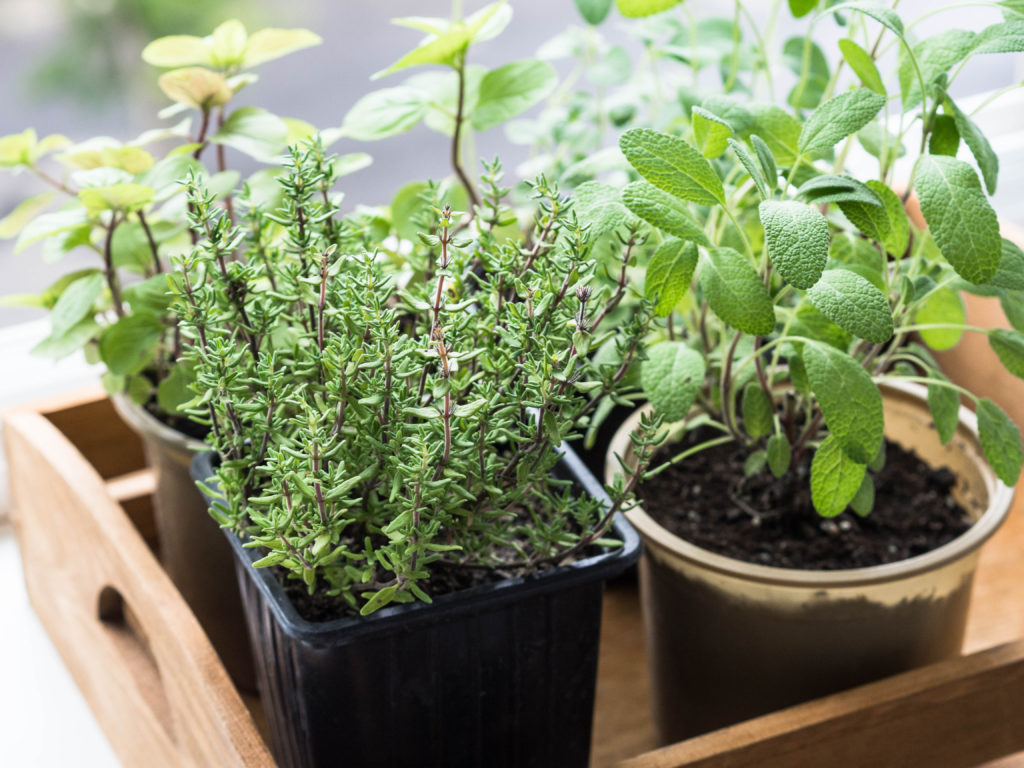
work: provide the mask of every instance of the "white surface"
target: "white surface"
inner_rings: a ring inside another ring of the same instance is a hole
[[[31,606],[22,577],[20,558],[10,524],[0,524],[0,765],[12,768],[112,768],[120,764],[79,690]]]

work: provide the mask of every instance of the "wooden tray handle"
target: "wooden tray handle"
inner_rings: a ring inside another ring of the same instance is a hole
[[[128,766],[273,766],[273,762],[246,709],[202,629],[112,495],[102,477],[60,431],[39,406],[4,414],[4,435],[12,482],[13,513],[30,599],[123,763]],[[87,410],[77,416],[88,422]]]

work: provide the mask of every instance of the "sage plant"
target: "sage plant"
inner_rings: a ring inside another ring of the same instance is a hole
[[[186,185],[193,226],[205,234],[182,263],[173,285],[197,395],[186,408],[195,420],[210,424],[210,442],[222,458],[217,474],[220,498],[213,511],[221,525],[237,530],[265,553],[256,566],[276,566],[366,615],[392,602],[432,599],[432,578],[442,569],[456,584],[526,574],[579,558],[596,546],[613,544],[605,536],[614,514],[627,500],[629,488],[615,487],[609,508],[554,476],[561,443],[576,436],[599,402],[619,386],[631,361],[640,359],[651,313],[637,313],[626,327],[604,331],[604,320],[626,291],[626,282],[598,288],[587,234],[556,187],[541,178],[534,184],[537,216],[526,244],[494,235],[510,218],[497,162],[484,173],[481,204],[469,218],[436,200],[433,219],[407,262],[423,268],[398,270],[378,254],[371,231],[352,218],[341,218],[324,185],[330,163],[316,143],[294,150],[282,184],[285,205],[271,212],[240,197],[243,225],[237,227],[193,177]],[[600,343],[615,346],[619,363],[598,365],[587,354]],[[623,231],[622,258],[627,261],[637,233]]]

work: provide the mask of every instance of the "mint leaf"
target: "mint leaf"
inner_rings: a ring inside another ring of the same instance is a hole
[[[878,70],[871,56],[862,48],[853,41],[848,39],[840,39],[838,43],[843,57],[866,88],[881,95],[886,95],[886,90]]]
[[[877,344],[890,340],[894,330],[892,314],[886,296],[866,279],[850,271],[838,269],[824,271],[820,280],[808,291],[807,296],[813,305],[827,317],[842,328],[855,336]]]
[[[883,440],[884,422],[881,394],[868,373],[848,355],[830,346],[814,343],[806,343],[802,354],[811,389],[821,409],[827,426],[849,457],[858,463],[867,464],[875,457]]]
[[[858,463],[848,457],[836,436],[832,434],[825,438],[816,451],[811,464],[810,479],[812,502],[817,512],[824,517],[835,517],[844,511],[857,494],[865,477],[866,463]]]
[[[52,329],[51,336],[55,338],[62,337],[82,320],[92,315],[92,309],[95,302],[102,293],[104,286],[104,279],[101,273],[88,273],[73,282],[63,291],[53,308],[50,317]]]
[[[871,180],[865,184],[882,204],[881,208],[854,201],[840,202],[840,208],[850,221],[868,237],[883,245],[888,253],[896,257],[902,257],[909,243],[909,224],[903,204],[898,195],[882,182]]]
[[[769,257],[777,270],[785,280],[796,288],[807,289],[817,282],[827,262],[829,247],[829,233],[827,220],[814,208],[798,202],[766,200],[759,204],[760,219],[764,227]]]
[[[1000,407],[988,399],[983,399],[979,402],[977,413],[980,441],[986,458],[1001,481],[1008,486],[1014,485],[1020,474],[1024,455],[1022,451],[1020,431]]]
[[[573,193],[573,208],[582,224],[589,226],[592,240],[614,230],[627,222],[630,218],[630,213],[622,203],[620,191],[615,187],[596,181],[587,181],[577,187]]]
[[[830,150],[836,143],[861,129],[873,119],[885,104],[885,97],[877,93],[862,88],[835,96],[817,108],[808,118],[801,131],[797,147],[801,153],[807,155]]]
[[[783,109],[775,105],[754,103],[748,107],[755,120],[755,132],[764,142],[777,162],[783,166],[791,166],[800,152],[798,147],[801,134],[801,123]],[[774,179],[768,178],[771,187]]]
[[[990,345],[1008,371],[1019,378],[1024,379],[1024,335],[1016,331],[1004,329],[996,329],[989,332],[989,339]]]
[[[724,191],[721,180],[709,162],[693,147],[684,141],[673,136],[648,129],[631,129],[622,135],[619,142],[621,150],[633,167],[648,181],[657,187],[677,197],[704,205],[724,204]]]
[[[943,256],[960,276],[973,283],[984,283],[991,279],[998,269],[1002,253],[1002,245],[997,217],[982,189],[975,171],[966,163],[951,157],[924,155],[919,158],[915,175],[915,185],[921,201],[921,209],[930,231]]]
[[[728,140],[734,134],[731,126],[725,121],[702,107],[694,106],[692,110],[692,124],[696,145],[704,157],[710,159],[718,157],[724,152],[728,145]]]
[[[692,277],[698,263],[698,249],[694,243],[674,238],[669,238],[659,246],[648,264],[645,275],[644,294],[646,298],[656,300],[655,314],[662,317],[667,316],[690,288]]]
[[[628,209],[636,215],[669,235],[696,242],[702,245],[710,244],[702,228],[693,217],[683,201],[646,182],[638,181],[627,185],[622,192],[622,199]]]
[[[927,398],[933,421],[941,443],[945,444],[949,442],[955,433],[959,423],[960,396],[956,390],[951,387],[936,383],[929,383],[927,387]],[[948,379],[942,374],[936,371],[929,371],[928,377],[936,382],[944,382],[948,383]]]
[[[700,286],[710,307],[718,317],[731,326],[742,332],[755,335],[765,335],[771,333],[775,326],[775,316],[772,301],[754,267],[745,257],[733,249],[724,247],[709,250],[700,256],[698,277]]]
[[[601,24],[607,16],[611,8],[613,0],[575,0],[576,7],[580,14],[587,23],[594,26]]]
[[[520,114],[536,104],[552,92],[558,81],[557,73],[549,63],[533,59],[512,62],[487,72],[480,81],[477,103],[470,116],[470,121],[476,130],[484,131]]]
[[[959,292],[949,287],[942,287],[930,292],[918,306],[914,313],[914,322],[921,325],[934,324],[964,324],[966,320],[966,311]],[[932,328],[919,331],[921,338],[931,349],[940,351],[952,348],[960,341],[964,332],[962,328]]]
[[[644,392],[657,412],[670,422],[680,421],[685,418],[694,401],[705,376],[705,363],[702,355],[682,342],[662,342],[651,347],[641,369],[641,380]]]
[[[789,442],[785,435],[781,433],[775,433],[768,440],[766,446],[766,450],[769,468],[773,476],[780,479],[787,471],[791,462],[792,450]]]
[[[234,110],[211,138],[211,142],[231,147],[258,160],[266,160],[274,158],[284,151],[288,143],[288,126],[281,118],[263,109],[249,106]]]
[[[741,403],[741,409],[744,428],[752,439],[756,439],[770,434],[773,429],[773,417],[774,409],[771,401],[757,382],[751,382],[744,388]]]

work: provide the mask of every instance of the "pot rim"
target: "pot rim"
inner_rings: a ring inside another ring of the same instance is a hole
[[[156,418],[148,410],[134,402],[129,396],[122,392],[110,394],[110,399],[119,416],[133,429],[141,435],[159,442],[165,448],[195,453],[209,450],[209,446],[204,442],[175,429]]]
[[[619,575],[639,559],[642,539],[620,512],[615,514],[611,530],[623,541],[620,547],[567,564],[530,574],[445,594],[434,598],[433,603],[417,602],[387,606],[368,616],[351,616],[314,623],[302,617],[270,569],[255,569],[250,566],[263,555],[256,549],[248,548],[234,531],[224,530],[242,569],[264,598],[274,619],[288,635],[312,644],[337,646],[354,642],[368,635],[381,635],[449,621],[456,615],[479,612],[533,595],[609,579]],[[611,502],[600,483],[567,444],[562,443],[560,463],[569,477],[579,483],[583,491],[607,505]],[[193,480],[215,487],[209,480],[213,474],[214,452],[204,451],[193,458],[191,468]],[[214,501],[204,492],[208,505]]]
[[[934,570],[971,554],[996,532],[1007,517],[1015,491],[1000,481],[987,463],[979,462],[988,497],[988,507],[964,534],[929,552],[896,562],[858,568],[827,570],[782,568],[746,562],[701,548],[670,532],[659,524],[638,505],[624,514],[642,536],[645,547],[696,564],[701,567],[739,579],[780,586],[811,588],[851,587],[896,581]],[[617,430],[608,449],[605,469],[606,481],[610,483],[619,469],[616,454],[625,456],[631,446],[629,436],[651,404],[647,404],[630,415]],[[921,402],[926,400],[926,389],[920,384],[896,381],[879,381],[884,396]],[[976,415],[965,406],[960,405],[958,434],[968,438],[980,448]]]

